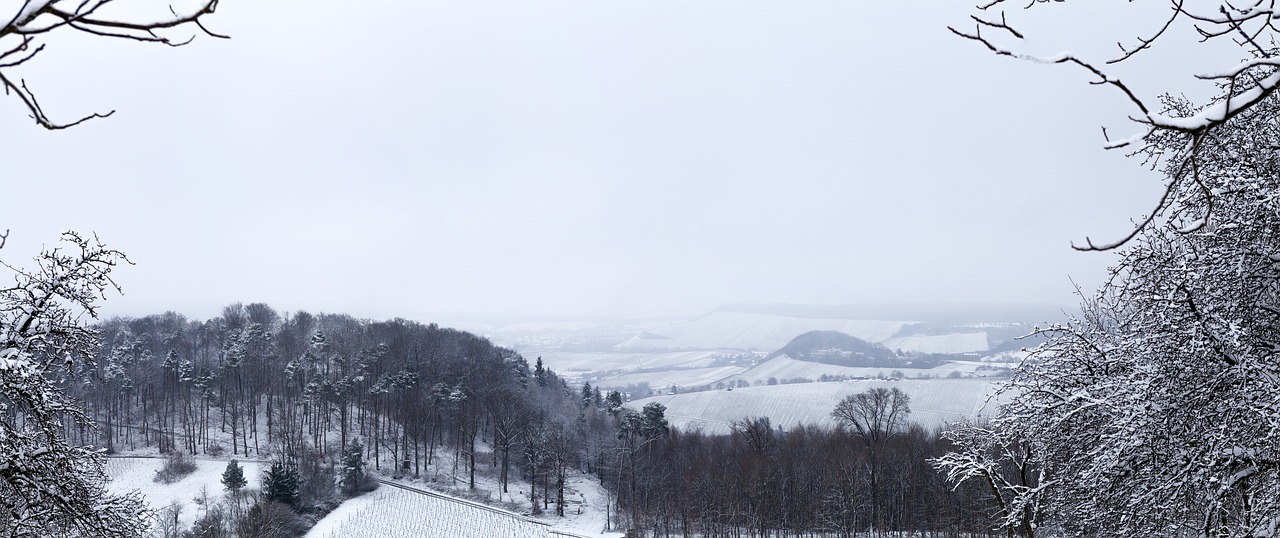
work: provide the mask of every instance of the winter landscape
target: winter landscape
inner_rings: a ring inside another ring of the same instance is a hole
[[[988,2],[981,5],[862,2],[495,0],[369,4],[292,0],[0,0],[0,449],[0,538],[351,538],[380,537],[687,538],[1276,537],[1280,532],[1280,14],[1274,2]]]

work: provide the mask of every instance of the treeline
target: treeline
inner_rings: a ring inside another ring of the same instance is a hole
[[[564,514],[566,480],[577,469],[599,479],[611,493],[610,526],[664,535],[691,533],[720,536],[923,530],[984,535],[992,526],[983,495],[964,489],[952,491],[925,460],[948,449],[935,435],[914,427],[873,446],[847,429],[796,428],[785,432],[771,428],[767,419],[743,420],[728,437],[670,429],[660,404],[627,411],[618,392],[603,394],[589,385],[571,386],[541,363],[466,332],[406,320],[372,321],[337,315],[278,312],[265,304],[233,304],[208,321],[193,321],[175,313],[105,321],[98,326],[103,343],[97,361],[63,384],[100,426],[95,431],[67,424],[66,435],[74,441],[120,451],[152,446],[162,451],[282,460],[314,467],[335,464],[357,438],[369,468],[417,478],[430,466],[448,468],[457,485],[475,488],[477,472],[493,475],[504,493],[518,492],[535,512],[546,510]]]
[[[880,536],[925,533],[931,536],[974,536],[994,534],[988,494],[973,483],[954,490],[925,460],[944,454],[950,446],[935,434],[914,425],[880,445],[869,445],[851,429],[800,426],[784,431],[772,427],[767,417],[736,421],[731,435],[712,435],[674,430],[644,446],[624,444],[631,468],[623,468],[620,500],[629,526],[656,536],[758,537],[781,536]]]
[[[282,314],[263,304],[225,306],[222,315],[201,323],[174,313],[105,321],[98,327],[103,341],[98,360],[66,389],[81,401],[99,426],[95,432],[68,426],[69,438],[104,447],[110,452],[147,447],[198,454],[293,458],[311,449],[331,457],[341,453],[353,437],[363,439],[370,467],[416,476],[443,455],[451,457],[457,474],[474,484],[478,442],[492,447],[504,482],[513,469],[535,479],[556,465],[567,469],[583,443],[569,441],[578,428],[579,399],[555,373],[541,367],[531,368],[523,356],[469,333],[406,320],[370,321],[343,315]]]

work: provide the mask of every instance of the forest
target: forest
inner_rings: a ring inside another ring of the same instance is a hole
[[[449,461],[460,484],[474,488],[477,470],[496,474],[505,491],[512,476],[534,486],[523,494],[533,511],[563,512],[565,480],[570,473],[587,473],[610,489],[618,513],[612,515],[614,527],[661,535],[751,536],[825,534],[850,535],[856,531],[933,531],[951,534],[985,534],[994,527],[985,493],[975,487],[952,488],[927,460],[945,453],[949,444],[937,434],[908,424],[905,394],[900,417],[868,433],[854,420],[832,431],[806,425],[785,431],[771,426],[769,417],[744,417],[727,437],[671,428],[660,404],[629,410],[618,392],[604,394],[588,385],[571,385],[536,359],[532,368],[523,356],[469,333],[405,320],[371,321],[335,314],[281,313],[262,303],[227,305],[220,316],[201,322],[171,312],[133,319],[114,318],[99,324],[102,345],[97,357],[66,380],[65,389],[85,406],[97,429],[66,422],[66,436],[74,442],[105,447],[109,452],[147,450],[191,455],[273,459],[313,469],[303,473],[303,482],[328,465],[329,475],[356,439],[371,471],[416,478],[433,460]],[[292,508],[301,515],[332,509],[335,498],[312,494]]]

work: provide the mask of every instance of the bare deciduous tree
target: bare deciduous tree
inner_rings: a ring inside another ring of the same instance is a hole
[[[36,123],[47,129],[64,129],[94,118],[110,116],[114,110],[103,113],[94,113],[66,123],[55,122],[49,118],[24,79],[14,77],[11,73],[15,68],[32,60],[44,50],[49,37],[74,31],[95,36],[161,44],[175,47],[187,44],[195,37],[189,30],[180,38],[169,35],[172,31],[184,32],[185,28],[193,27],[210,36],[222,38],[227,37],[210,31],[202,22],[202,18],[213,13],[217,5],[218,0],[204,0],[187,11],[178,11],[171,6],[168,13],[153,19],[121,14],[116,8],[119,3],[112,0],[23,0],[15,13],[0,13],[0,84],[6,95],[16,95],[23,103]]]
[[[847,396],[838,403],[831,413],[834,418],[852,426],[867,448],[866,462],[871,491],[871,511],[872,523],[879,529],[886,528],[884,498],[882,490],[884,470],[886,463],[885,453],[889,440],[905,429],[910,411],[909,405],[910,397],[898,388],[876,387],[864,392]]]
[[[1111,250],[1130,242],[1143,230],[1179,204],[1178,199],[1189,192],[1213,198],[1200,171],[1208,140],[1225,123],[1263,102],[1280,87],[1280,32],[1276,25],[1280,12],[1275,0],[1192,2],[1173,0],[1166,16],[1149,22],[1150,32],[1127,43],[1118,43],[1115,56],[1099,60],[1065,52],[1041,57],[1022,51],[1025,35],[1014,26],[1004,8],[1014,3],[1005,0],[992,0],[978,7],[970,29],[948,28],[956,35],[980,43],[995,54],[1039,63],[1072,65],[1090,74],[1092,84],[1109,86],[1118,90],[1136,111],[1128,117],[1139,126],[1138,134],[1113,140],[1103,131],[1106,149],[1125,148],[1154,166],[1169,160],[1180,164],[1168,171],[1169,181],[1155,208],[1146,214],[1133,230],[1118,240],[1098,244],[1087,238],[1079,250]],[[1143,96],[1113,72],[1119,64],[1140,64],[1145,52],[1168,40],[1184,39],[1192,33],[1183,31],[1182,25],[1190,26],[1199,43],[1232,41],[1238,49],[1238,57],[1225,59],[1216,71],[1188,74],[1215,86],[1217,94],[1206,102],[1192,103],[1163,97],[1155,100]],[[1062,4],[1064,0],[1036,0],[1016,4],[1029,10],[1042,9],[1045,3]],[[1206,220],[1184,226],[1184,234],[1202,229]]]
[[[92,418],[66,396],[57,380],[72,376],[94,360],[100,345],[97,331],[83,325],[83,316],[96,317],[96,303],[108,289],[118,289],[109,274],[117,264],[128,261],[121,252],[107,248],[97,241],[67,231],[63,236],[64,246],[42,253],[35,269],[25,270],[0,262],[11,274],[13,284],[0,289],[0,534],[13,537],[65,535],[104,536],[141,536],[149,522],[149,513],[137,494],[118,496],[106,493],[105,457],[96,448],[69,443],[64,435],[67,427],[92,428]],[[8,236],[0,234],[0,248]]]
[[[905,426],[910,411],[909,406],[910,397],[905,393],[896,387],[892,388],[877,387],[864,392],[847,396],[839,402],[832,412],[833,417],[852,426],[867,445],[880,445],[901,431]]]

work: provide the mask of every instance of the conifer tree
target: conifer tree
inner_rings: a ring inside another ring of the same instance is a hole
[[[347,495],[352,495],[358,491],[365,478],[363,453],[364,449],[358,437],[348,444],[341,460],[341,467],[339,475],[339,484],[342,492]]]
[[[263,477],[263,494],[267,500],[292,505],[296,502],[299,492],[299,474],[296,466],[276,459]]]
[[[247,484],[242,468],[234,458],[228,464],[222,476],[221,482],[226,490],[233,494],[238,494]]]

